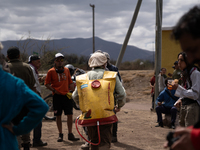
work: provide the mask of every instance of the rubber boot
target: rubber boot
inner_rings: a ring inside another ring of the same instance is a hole
[[[62,142],[63,140],[63,134],[61,133],[59,133],[59,136],[57,142]]]
[[[22,143],[23,150],[30,150],[30,143]]]

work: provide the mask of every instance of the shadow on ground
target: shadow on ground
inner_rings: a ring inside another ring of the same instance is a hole
[[[120,148],[127,150],[144,150],[133,146],[122,143],[118,142],[112,144],[117,148],[113,148],[113,149]],[[112,150],[112,147],[111,148]]]

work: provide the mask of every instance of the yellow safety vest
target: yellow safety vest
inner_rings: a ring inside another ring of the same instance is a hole
[[[109,71],[105,71],[102,79],[94,80],[89,80],[87,73],[76,77],[76,84],[78,92],[79,98],[79,105],[82,112],[82,113],[78,121],[78,124],[82,126],[92,126],[96,125],[98,120],[100,125],[109,124],[116,122],[117,122],[117,118],[114,112],[113,113],[114,103],[114,95],[113,95],[115,87],[116,81],[116,77],[117,73],[115,72]]]

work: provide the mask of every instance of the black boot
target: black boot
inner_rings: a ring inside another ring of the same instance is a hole
[[[61,133],[59,133],[59,136],[57,142],[62,142],[63,140],[63,134]]]
[[[38,147],[47,146],[47,142],[44,142],[41,140],[37,142],[33,142],[33,147]]]
[[[163,122],[159,122],[161,123],[157,123],[159,124],[154,127],[163,127]]]
[[[74,133],[69,133],[68,136],[68,140],[73,141],[77,141],[81,139],[78,138],[74,138],[76,137],[72,134]]]
[[[171,128],[174,129],[175,129],[175,124],[173,123],[171,123]]]
[[[30,150],[30,143],[23,143],[21,144],[23,148],[23,150]]]

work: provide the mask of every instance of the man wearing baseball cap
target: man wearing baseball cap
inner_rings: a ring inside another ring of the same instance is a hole
[[[29,59],[28,62],[33,72],[33,74],[36,82],[35,84],[36,92],[41,98],[41,89],[39,79],[38,73],[38,69],[39,69],[41,65],[40,61],[40,57],[37,55],[31,55],[30,57],[29,55]],[[33,131],[33,147],[46,146],[47,144],[47,143],[42,141],[41,139],[42,133],[41,131],[42,127],[42,120],[38,125]]]
[[[64,59],[64,55],[60,53],[56,53],[58,54],[55,54],[55,58],[54,63],[55,63],[54,67],[49,70],[46,77],[45,81],[45,85],[48,89],[52,91],[53,95],[53,101],[54,115],[56,116],[56,120],[57,126],[59,132],[59,136],[57,142],[61,142],[63,141],[62,122],[61,118],[62,114],[63,109],[66,116],[67,115],[68,136],[68,140],[75,141],[79,140],[79,138],[75,138],[72,132],[73,116],[73,104],[71,100],[67,97],[67,93],[69,93],[69,89],[73,91],[74,91],[74,84],[72,80],[71,79],[70,72],[68,68],[64,67],[63,63]]]

